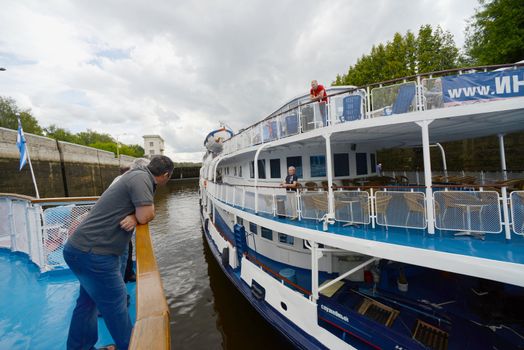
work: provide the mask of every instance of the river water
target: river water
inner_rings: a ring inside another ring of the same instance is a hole
[[[164,285],[167,300],[171,314],[171,325],[172,349],[265,349],[285,349],[292,348],[285,338],[260,316],[237,290],[223,273],[206,244],[201,225],[198,202],[198,190],[196,181],[171,181],[167,186],[159,189],[155,197],[156,217],[150,225],[154,248]]]

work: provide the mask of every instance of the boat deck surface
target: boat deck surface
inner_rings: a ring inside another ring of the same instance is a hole
[[[428,234],[426,230],[390,227],[386,228],[378,225],[374,228],[369,225],[344,226],[343,223],[338,222],[329,226],[325,234],[333,234],[379,242],[416,248],[500,261],[518,264],[524,264],[524,236],[512,234],[512,240],[505,240],[504,233],[494,234],[487,233],[484,240],[469,236],[454,236],[455,231],[436,230],[435,234]],[[300,220],[292,220],[288,218],[281,218],[268,214],[260,212],[256,215],[279,222],[322,232],[322,224],[315,220],[306,219]],[[254,214],[252,210],[244,209],[244,211]]]
[[[65,349],[70,320],[79,290],[79,283],[73,274],[68,270],[53,271],[41,274],[36,266],[28,260],[27,256],[0,249],[0,311],[0,349]],[[96,347],[114,343],[102,319],[99,317],[99,340]],[[135,302],[135,295],[136,283],[127,283],[128,293],[131,297],[130,313],[133,324],[136,316]]]

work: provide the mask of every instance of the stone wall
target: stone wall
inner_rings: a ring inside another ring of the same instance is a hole
[[[100,195],[120,172],[119,167],[127,166],[133,161],[133,157],[123,156],[119,159],[115,158],[114,153],[80,145],[73,144],[31,134],[25,134],[28,148],[41,197],[80,196]],[[31,177],[30,170],[28,164],[19,172],[19,154],[16,144],[17,131],[0,127],[0,192],[9,192],[35,196],[35,192]]]

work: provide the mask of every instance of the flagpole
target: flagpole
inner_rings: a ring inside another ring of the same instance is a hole
[[[19,170],[21,170],[25,164],[22,158],[26,157],[29,164],[31,174],[33,183],[35,188],[36,196],[39,200],[40,197],[33,169],[30,157],[30,153],[27,144],[23,131],[23,129],[21,121],[20,114],[17,114],[18,123],[17,140],[17,146],[20,152],[20,166]]]
[[[28,161],[32,178],[33,183],[35,188],[36,196],[37,199],[41,198],[40,197],[36,181],[32,165],[31,161],[30,156],[29,150],[26,142],[26,149]]]

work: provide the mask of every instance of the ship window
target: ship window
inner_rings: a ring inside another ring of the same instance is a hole
[[[254,161],[251,161],[250,164],[250,178],[254,178]]]
[[[250,221],[249,228],[250,232],[254,234],[257,234],[257,225],[251,222]]]
[[[265,161],[264,159],[262,160],[258,160],[258,178],[263,179],[267,178],[266,177],[265,168]]]
[[[365,153],[356,153],[356,159],[357,175],[366,175],[367,173],[367,154]]]
[[[237,217],[237,224],[241,225],[242,226],[244,225],[243,218],[242,218],[238,216]]]
[[[287,157],[287,167],[294,166],[296,169],[296,174],[298,178],[302,178],[303,177],[302,168],[302,157],[300,156],[296,156],[292,157]]]
[[[234,170],[234,175],[236,178],[237,174],[237,168],[235,165]]]
[[[376,171],[376,160],[375,155],[374,153],[370,153],[370,161],[371,169],[371,173],[375,173]]]
[[[242,177],[242,166],[239,166],[239,175],[237,176]]]
[[[322,177],[326,176],[326,160],[325,156],[321,155],[317,156],[310,156],[311,177]]]
[[[261,227],[261,236],[269,240],[273,240],[273,234],[272,230],[269,229],[264,227]]]
[[[349,162],[349,154],[347,153],[335,153],[334,156],[334,175],[335,177],[348,176],[350,175]]]
[[[153,147],[154,146],[154,142],[149,142],[150,146]]]
[[[280,159],[271,159],[270,162],[270,177],[273,178],[281,178]]]
[[[294,238],[293,236],[289,236],[285,234],[279,233],[279,242],[282,243],[292,245],[294,245]]]

